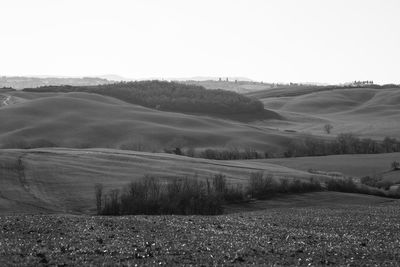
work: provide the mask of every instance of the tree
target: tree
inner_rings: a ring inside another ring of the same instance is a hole
[[[400,170],[400,163],[396,161],[393,161],[391,164],[392,171],[393,170]]]
[[[385,137],[383,141],[382,141],[385,152],[388,153],[395,152],[396,150],[397,140],[395,138]]]
[[[330,134],[332,129],[333,129],[333,126],[330,124],[325,124],[324,127],[325,132],[328,134]]]
[[[96,184],[95,187],[96,206],[97,210],[97,214],[100,215],[102,212],[102,201],[103,185],[101,184]]]
[[[337,136],[336,140],[339,146],[339,153],[342,154],[352,154],[357,152],[357,143],[359,143],[359,140],[354,134],[350,133],[342,133]]]

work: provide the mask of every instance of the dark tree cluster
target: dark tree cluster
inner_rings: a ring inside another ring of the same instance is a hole
[[[283,179],[277,180],[270,174],[264,175],[263,172],[255,172],[251,173],[247,190],[247,194],[256,199],[266,199],[271,198],[278,194],[284,194],[301,193],[321,191],[323,190],[323,188],[319,181],[312,178],[308,182],[295,179],[291,181],[287,179]]]
[[[265,175],[261,172],[251,173],[247,188],[239,184],[235,185],[228,184],[225,175],[221,174],[217,174],[210,180],[199,180],[195,177],[191,178],[176,178],[163,179],[150,176],[146,176],[142,179],[132,183],[125,187],[122,191],[114,189],[103,195],[103,186],[98,183],[95,187],[95,191],[97,211],[99,215],[155,214],[179,214],[188,215],[192,214],[209,215],[222,214],[224,205],[234,203],[246,202],[252,199],[267,199],[279,194],[301,193],[319,191],[323,190],[321,185],[317,180],[301,181],[296,179],[291,181],[287,179],[277,180],[271,175]]]
[[[196,149],[192,147],[185,149],[181,149],[179,146],[174,149],[164,149],[164,153],[180,155],[197,158],[202,158],[216,160],[242,160],[259,159],[263,159],[271,157],[268,152],[257,151],[253,148],[248,147],[244,149],[235,148],[231,148],[227,149],[226,148],[216,149],[209,148],[205,149]]]
[[[250,114],[264,112],[263,104],[258,100],[252,99],[237,93],[224,90],[208,90],[201,86],[181,84],[182,83],[159,81],[138,81],[136,82],[123,82],[115,84],[110,84],[94,86],[50,86],[24,89],[25,91],[34,92],[83,92],[94,93],[113,97],[131,103],[159,110],[192,113],[219,114],[223,115],[238,114]]]
[[[266,153],[259,152],[253,149],[246,149],[242,151],[241,151],[237,149],[227,150],[207,149],[199,153],[199,157],[208,159],[221,160],[238,160],[257,159],[268,158],[268,153],[264,152]]]
[[[144,214],[181,214],[186,215],[193,214],[210,215],[221,214],[223,210],[224,191],[226,187],[225,177],[221,175],[216,175],[212,181],[200,181],[196,179],[182,178],[173,178],[166,182],[159,178],[151,176],[146,176],[141,180],[130,183],[121,194],[119,190],[112,190],[106,195],[102,196],[102,186],[96,185],[96,195],[97,213],[104,215]]]

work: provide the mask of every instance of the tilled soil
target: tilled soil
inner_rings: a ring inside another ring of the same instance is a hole
[[[382,205],[327,208],[316,207],[304,208],[282,208],[217,216],[134,216],[112,217],[60,215],[24,215],[0,216],[0,266],[72,266],[93,265],[97,266],[174,265],[318,265],[348,265],[352,266],[369,265],[400,265],[400,209],[399,200]]]

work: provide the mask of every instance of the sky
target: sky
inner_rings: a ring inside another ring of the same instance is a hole
[[[162,78],[204,76],[220,77],[231,76],[247,77],[257,81],[272,82],[308,82],[339,83],[357,80],[372,80],[377,83],[400,83],[400,0],[153,0],[0,0],[0,76],[54,75],[59,76],[90,76],[115,74],[134,79],[154,77]]]

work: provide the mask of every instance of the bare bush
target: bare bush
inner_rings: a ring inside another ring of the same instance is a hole
[[[332,129],[333,129],[333,126],[330,124],[325,124],[324,127],[325,132],[328,134],[330,134]]]
[[[101,184],[96,184],[95,187],[96,206],[96,210],[98,215],[102,213],[102,205],[103,189],[103,185]]]
[[[391,164],[391,169],[394,170],[400,170],[400,163],[396,161],[393,161]]]
[[[152,176],[145,176],[144,178],[129,185],[120,196],[118,191],[112,190],[107,196],[100,214],[109,215],[138,214],[185,214],[183,215],[195,214],[210,215],[221,214],[223,210],[222,206],[224,198],[223,194],[219,193],[212,185],[206,181],[200,181],[196,179],[182,178],[176,178],[169,181],[163,181]],[[213,179],[221,181],[221,175]],[[226,191],[224,187],[217,190]],[[214,181],[212,184],[219,184]]]

